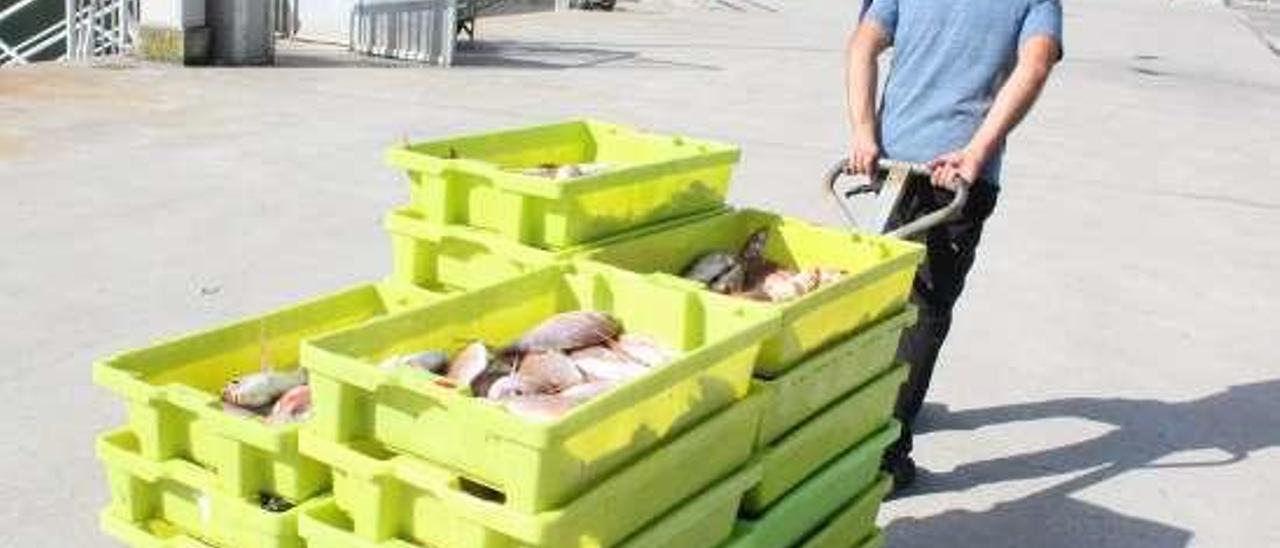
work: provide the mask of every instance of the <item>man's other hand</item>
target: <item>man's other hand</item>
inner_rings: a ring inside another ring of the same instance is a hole
[[[962,149],[941,155],[927,165],[932,173],[931,182],[936,186],[954,190],[960,185],[968,186],[973,184],[981,174],[983,159],[976,153],[967,149]]]

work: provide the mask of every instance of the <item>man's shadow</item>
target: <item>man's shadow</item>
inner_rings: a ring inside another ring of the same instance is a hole
[[[1194,532],[1171,525],[1132,517],[1075,499],[1071,495],[1130,471],[1142,469],[1187,468],[1225,466],[1246,460],[1252,452],[1280,445],[1280,379],[1233,387],[1197,400],[1174,403],[1151,400],[1075,398],[955,412],[926,408],[920,428],[924,432],[972,430],[989,425],[1057,418],[1082,418],[1115,427],[1102,436],[1074,444],[1025,454],[965,464],[945,474],[923,474],[918,483],[901,496],[960,491],[990,483],[1080,473],[1076,477],[1030,496],[995,505],[990,510],[979,512],[955,510],[927,518],[902,518],[888,525],[889,545],[897,547],[927,546],[1040,547],[1186,547]],[[1160,459],[1179,452],[1211,449],[1227,456],[1201,461],[1160,463]]]

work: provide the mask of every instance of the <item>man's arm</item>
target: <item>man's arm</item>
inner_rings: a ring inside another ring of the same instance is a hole
[[[886,33],[874,19],[866,18],[856,28],[849,40],[848,45],[846,82],[849,119],[852,136],[849,159],[849,167],[855,174],[874,174],[875,165],[880,153],[877,134],[876,103],[878,80],[878,55],[888,47],[889,40]]]
[[[954,188],[958,177],[971,184],[979,177],[983,166],[1007,135],[1019,124],[1035,103],[1054,65],[1060,57],[1058,42],[1049,36],[1035,36],[1026,40],[1019,50],[1016,67],[998,93],[983,123],[965,148],[944,155],[930,163],[934,185]]]

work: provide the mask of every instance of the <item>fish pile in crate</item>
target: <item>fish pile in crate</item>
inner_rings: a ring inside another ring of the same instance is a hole
[[[299,546],[565,547],[572,546],[870,546],[880,542],[873,519],[889,480],[877,475],[880,453],[898,434],[889,414],[906,369],[891,362],[899,335],[915,318],[905,299],[922,250],[914,244],[822,227],[760,211],[728,209],[723,204],[738,149],[709,141],[653,134],[592,120],[394,146],[387,161],[409,173],[410,203],[386,214],[394,259],[389,277],[241,321],[112,356],[94,365],[95,380],[125,399],[129,424],[99,437],[97,450],[107,470],[113,500],[100,516],[104,530],[130,545]]]

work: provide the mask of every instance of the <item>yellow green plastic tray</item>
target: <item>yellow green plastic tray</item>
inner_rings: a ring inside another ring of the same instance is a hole
[[[746,395],[759,343],[777,328],[777,315],[767,310],[745,306],[721,296],[656,284],[642,276],[592,265],[550,267],[527,276],[306,342],[302,353],[317,403],[310,424],[317,433],[336,441],[368,439],[452,468],[464,477],[503,494],[508,506],[530,512],[559,508],[594,483],[648,450]],[[451,349],[476,338],[498,345],[512,342],[523,332],[556,313],[585,309],[605,310],[621,320],[626,330],[651,336],[682,353],[676,360],[582,405],[554,422],[536,423],[511,414],[489,400],[471,397],[466,387],[449,387],[443,378],[421,371],[386,372],[373,365],[395,353],[434,348]]]
[[[306,508],[305,504],[277,514],[262,509],[258,501],[222,491],[213,474],[186,460],[153,461],[141,456],[138,438],[127,428],[103,434],[97,441],[97,454],[105,465],[111,492],[111,503],[99,518],[105,531],[131,546],[198,546],[202,543],[223,547],[299,548],[304,544],[296,531],[297,515]]]
[[[387,546],[399,542],[456,548],[503,548],[521,546],[590,547],[614,545],[721,480],[749,460],[760,411],[760,398],[749,398],[726,409],[671,442],[649,452],[616,473],[595,483],[592,489],[562,508],[538,513],[518,512],[469,488],[465,478],[418,458],[394,453],[368,443],[344,445],[302,432],[303,451],[330,465],[334,471],[334,508],[319,509],[308,516],[315,523],[303,525],[303,533],[314,543],[333,546],[346,545]],[[734,503],[760,476],[756,467],[733,479]],[[653,532],[652,537],[679,536],[685,532],[673,524],[670,531]],[[653,546],[646,541],[635,546]]]
[[[756,383],[769,400],[762,422],[759,443],[762,447],[774,441],[837,399],[892,367],[901,332],[916,320],[915,307],[908,306],[904,311],[876,323],[821,351],[775,379],[758,379]]]
[[[387,151],[387,162],[409,173],[411,203],[433,223],[466,225],[491,230],[524,244],[547,249],[562,249],[612,236],[641,226],[721,207],[730,183],[730,174],[741,153],[735,146],[678,136],[661,135],[597,121],[580,120],[396,146]],[[562,181],[521,174],[519,169],[548,164],[592,163],[607,163],[611,168],[599,174]]]
[[[584,252],[582,257],[640,273],[651,273],[668,283],[697,287],[697,283],[678,277],[697,258],[712,250],[738,250],[755,230],[769,228],[769,241],[764,253],[767,258],[785,267],[813,268],[817,267],[840,268],[850,273],[845,278],[797,299],[781,303],[750,303],[756,306],[779,310],[783,317],[783,329],[763,345],[756,368],[757,375],[772,377],[779,375],[813,352],[877,320],[899,311],[906,304],[917,265],[923,259],[923,247],[911,242],[829,228],[756,210],[740,210],[680,225],[667,230],[602,244]]]
[[[732,534],[739,503],[744,492],[759,479],[759,466],[749,466],[690,500],[617,546],[621,548],[715,547]]]
[[[730,539],[723,546],[727,548],[771,548],[795,545],[821,526],[876,481],[883,452],[900,435],[900,423],[893,421],[823,468],[780,500],[759,518],[740,518]]]
[[[760,484],[747,493],[743,505],[744,515],[759,516],[772,504],[826,463],[837,457],[889,421],[901,385],[908,373],[908,366],[900,364],[845,397],[762,450],[760,458],[765,473]]]
[[[862,493],[800,544],[798,548],[848,548],[854,539],[871,539],[876,532],[876,518],[883,499],[892,489],[892,478],[882,472],[876,483]]]
[[[886,540],[881,529],[876,528],[869,535],[856,544],[856,548],[883,548],[886,544]]]
[[[504,238],[475,229],[426,222],[421,212],[410,207],[401,207],[388,212],[384,218],[384,227],[391,236],[393,255],[393,280],[409,283],[435,291],[444,292],[470,289],[522,275],[532,270],[552,263],[557,258],[552,253],[523,245]]]
[[[260,370],[263,336],[268,360],[280,371],[298,367],[300,340],[357,324],[397,309],[406,309],[441,297],[403,284],[384,283],[359,286],[297,305],[221,327],[165,341],[146,348],[120,353],[94,364],[93,380],[122,397],[127,403],[130,429],[138,436],[140,453],[151,460],[189,459],[217,473],[220,489],[247,497],[266,491],[297,502],[328,488],[328,472],[320,464],[296,454],[296,425],[269,425],[257,418],[246,418],[224,411],[220,398],[222,387],[235,376]]]

